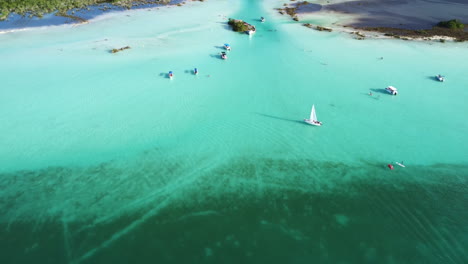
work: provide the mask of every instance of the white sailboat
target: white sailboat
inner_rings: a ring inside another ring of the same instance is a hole
[[[304,119],[304,123],[305,122],[311,125],[317,126],[321,126],[323,124],[317,120],[317,118],[314,105],[313,105],[311,110],[310,117],[309,119]]]

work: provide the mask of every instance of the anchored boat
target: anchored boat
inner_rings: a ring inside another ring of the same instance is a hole
[[[313,105],[311,110],[310,117],[309,119],[304,119],[304,123],[305,122],[311,125],[317,126],[321,126],[322,124],[322,122],[319,122],[317,119],[317,118],[314,105]]]
[[[225,52],[221,52],[221,59],[226,60],[228,58],[226,53]]]
[[[397,95],[398,93],[397,89],[396,88],[392,86],[388,86],[388,87],[384,89],[389,93],[393,95]]]

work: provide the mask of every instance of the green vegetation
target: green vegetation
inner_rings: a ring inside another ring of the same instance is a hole
[[[169,3],[169,0],[0,0],[0,20],[6,19],[9,14],[12,13],[23,15],[35,16],[40,17],[44,14],[56,11],[60,14],[65,14],[68,10],[84,8],[86,6],[104,3],[108,3],[129,8],[135,5],[144,4]]]
[[[303,6],[306,6],[310,4],[309,2],[305,1],[301,2],[300,2],[292,4],[293,7],[288,7],[288,4],[283,4],[284,8],[277,8],[278,12],[283,15],[285,13],[292,17],[293,20],[295,21],[299,21],[299,18],[297,17],[297,13],[299,9]],[[290,1],[294,1],[296,0],[292,0]]]
[[[379,32],[384,33],[385,36],[396,38],[419,38],[427,40],[431,40],[433,38],[437,36],[443,36],[452,38],[456,41],[462,42],[464,41],[468,41],[468,32],[461,30],[455,30],[443,27],[436,26],[431,29],[415,30],[398,28],[380,27],[366,27],[361,29],[365,30]]]
[[[305,23],[304,25],[303,23],[303,26],[313,29],[315,29],[319,31],[325,31],[332,32],[332,29],[330,28],[323,27],[318,25],[314,27],[315,26],[309,23]],[[364,35],[361,36],[364,37]]]
[[[438,27],[440,27],[452,29],[464,29],[464,27],[465,25],[458,20],[457,19],[453,19],[453,20],[446,21],[442,21],[437,24]]]
[[[120,51],[122,51],[126,49],[130,49],[130,46],[124,46],[126,47],[118,48],[120,49],[115,48],[111,50],[111,53],[116,53]]]
[[[240,20],[229,18],[228,25],[230,25],[232,27],[233,31],[238,32],[244,32],[250,30],[252,26],[249,24],[241,20]]]

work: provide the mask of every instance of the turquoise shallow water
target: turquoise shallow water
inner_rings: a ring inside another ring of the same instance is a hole
[[[345,34],[316,32],[274,15],[266,3],[251,1],[219,1],[212,3],[192,3],[189,7],[131,11],[103,16],[86,25],[45,28],[0,35],[0,71],[2,78],[0,102],[0,183],[2,263],[29,263],[41,258],[47,263],[125,263],[131,262],[284,263],[328,262],[335,263],[466,263],[468,258],[464,245],[468,244],[467,185],[468,165],[466,107],[468,76],[464,70],[468,60],[467,43],[423,43],[388,40],[355,40]],[[226,30],[226,17],[236,17],[256,24],[258,31],[252,38]],[[303,124],[313,103],[324,126],[319,128]],[[226,62],[218,58],[222,44],[228,42],[233,48]],[[407,167],[388,171],[386,164],[403,160]],[[389,84],[400,89],[397,97],[381,92]],[[446,83],[436,82],[432,77],[439,73],[447,75]],[[128,45],[133,48],[111,55],[109,50]],[[266,24],[256,21],[263,14],[268,14]],[[175,79],[169,80],[166,75],[169,70],[175,71]],[[195,66],[201,71],[197,77],[190,72]]]

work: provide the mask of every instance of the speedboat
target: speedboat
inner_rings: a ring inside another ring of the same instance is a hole
[[[198,73],[198,69],[196,68],[194,68],[194,71],[193,71],[196,76]]]
[[[398,93],[397,89],[396,88],[392,86],[388,86],[388,87],[384,89],[389,93],[393,95],[397,95]]]
[[[224,44],[224,48],[228,51],[231,51],[231,46],[228,44]]]
[[[170,70],[168,75],[171,80],[173,77],[173,72],[171,71]]]
[[[261,21],[262,23],[265,22],[265,18],[263,17],[261,17]]]
[[[226,53],[224,52],[222,52],[221,55],[221,59],[226,60],[228,58]]]
[[[439,75],[436,76],[436,79],[441,82],[444,82],[445,81],[445,77],[439,74]]]

